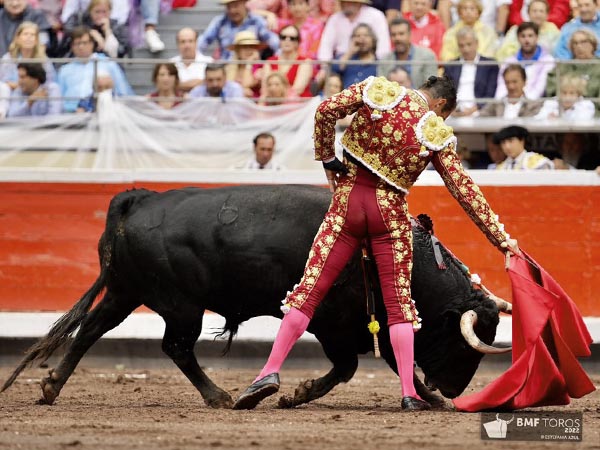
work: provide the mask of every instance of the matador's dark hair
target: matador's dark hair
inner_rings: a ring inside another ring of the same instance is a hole
[[[441,112],[452,111],[456,108],[457,98],[457,90],[454,81],[446,75],[440,77],[431,75],[419,89],[428,91],[431,96],[435,99],[442,98],[446,99],[446,104]]]

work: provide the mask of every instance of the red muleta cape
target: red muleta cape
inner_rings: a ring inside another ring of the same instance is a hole
[[[578,362],[577,357],[590,356],[592,339],[575,304],[553,278],[524,251],[522,256],[511,256],[508,271],[512,286],[513,301],[512,324],[512,365],[506,372],[480,392],[454,399],[453,402],[458,411],[475,412],[486,410],[513,410],[531,407],[569,404],[571,397],[579,398],[595,390],[594,385]]]

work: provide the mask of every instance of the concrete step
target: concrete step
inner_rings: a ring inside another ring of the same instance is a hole
[[[185,27],[190,27],[197,30],[200,28],[206,28],[212,19],[216,16],[223,13],[224,9],[222,8],[182,8],[171,11],[168,15],[162,16],[159,21],[159,25],[175,25],[180,28]]]

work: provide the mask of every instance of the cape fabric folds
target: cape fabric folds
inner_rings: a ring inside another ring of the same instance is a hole
[[[506,372],[479,392],[454,399],[454,404],[459,411],[474,412],[485,410],[514,410],[530,407],[568,404],[571,397],[579,398],[595,390],[594,385],[578,362],[577,357],[590,356],[591,337],[575,304],[552,277],[523,251],[523,256],[513,256],[508,270],[512,286],[513,301],[512,324],[512,365]]]

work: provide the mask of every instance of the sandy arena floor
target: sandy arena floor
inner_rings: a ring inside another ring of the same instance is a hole
[[[482,448],[541,449],[561,448],[600,449],[600,395],[598,391],[565,407],[544,408],[548,410],[584,411],[583,442],[575,444],[550,442],[498,442],[480,440],[480,415],[451,412],[404,413],[399,406],[399,385],[394,375],[388,368],[361,368],[350,383],[338,386],[333,392],[316,402],[291,410],[276,409],[276,403],[281,393],[291,395],[299,381],[326,373],[321,369],[290,369],[282,371],[282,388],[280,393],[266,400],[254,411],[215,410],[205,406],[199,394],[177,369],[86,368],[85,361],[67,383],[54,406],[36,405],[40,394],[39,381],[48,369],[32,369],[25,371],[8,391],[0,395],[0,449],[108,449],[123,450],[128,449],[276,449],[301,450],[318,448],[333,449],[410,449],[418,447],[444,449]],[[256,369],[208,369],[207,373],[219,385],[236,397],[255,375]],[[478,390],[499,375],[499,371],[485,369],[476,376],[467,391]],[[0,376],[3,380],[9,375],[10,367],[2,367]],[[600,386],[600,374],[592,374],[593,383]]]

